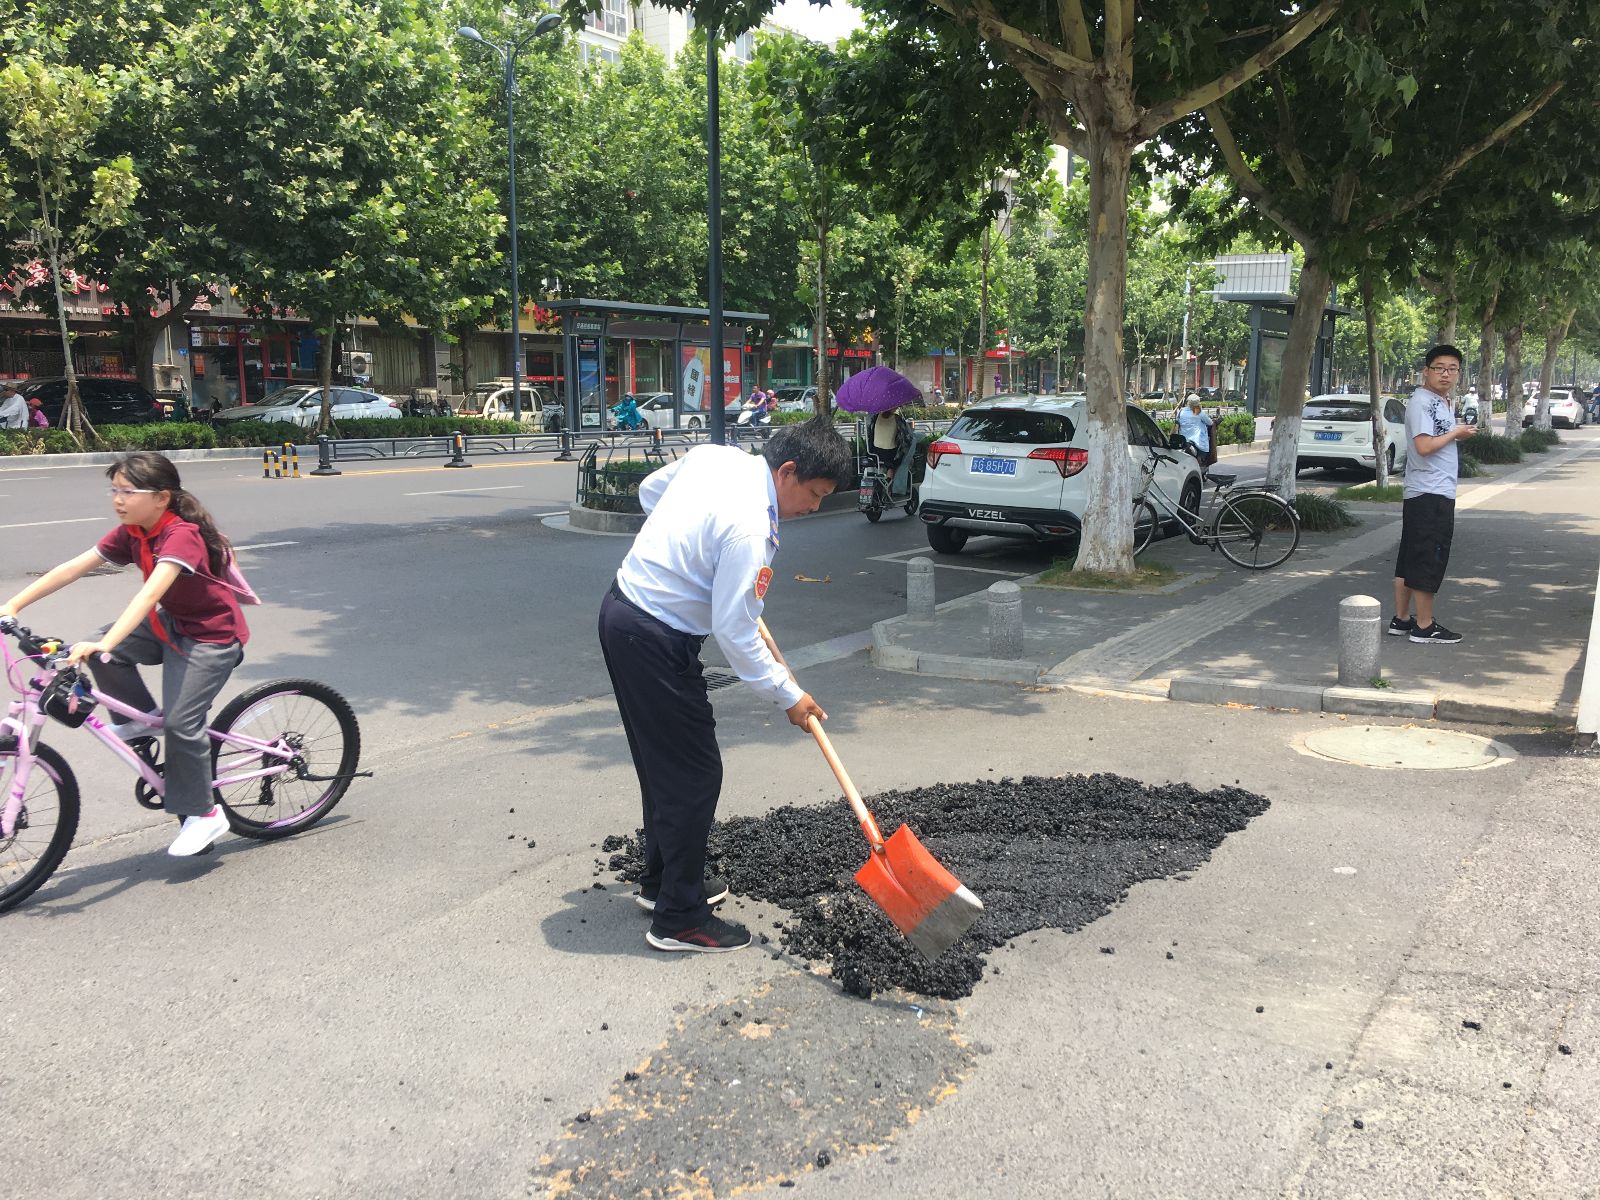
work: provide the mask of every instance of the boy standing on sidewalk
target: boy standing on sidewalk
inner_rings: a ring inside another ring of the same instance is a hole
[[[1387,632],[1424,644],[1456,644],[1462,637],[1436,623],[1433,602],[1445,575],[1452,540],[1458,467],[1457,443],[1474,434],[1474,426],[1458,423],[1450,397],[1460,375],[1463,357],[1455,346],[1439,345],[1427,351],[1422,386],[1416,389],[1407,403],[1405,426],[1408,445],[1403,496],[1402,537],[1396,566],[1395,587],[1396,614]]]

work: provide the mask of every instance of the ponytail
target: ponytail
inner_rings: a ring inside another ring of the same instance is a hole
[[[231,552],[231,543],[221,532],[210,514],[193,494],[179,488],[172,493],[171,508],[180,518],[197,526],[208,551],[208,561],[212,576],[220,577],[225,569]]]
[[[170,509],[181,519],[197,526],[207,550],[208,562],[212,575],[221,577],[231,553],[231,544],[218,528],[213,518],[195,496],[183,489],[177,469],[166,456],[155,452],[142,451],[130,453],[112,464],[106,471],[106,478],[113,479],[120,474],[136,487],[169,492],[171,496]]]

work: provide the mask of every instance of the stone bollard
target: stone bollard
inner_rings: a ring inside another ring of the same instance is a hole
[[[1020,586],[1010,581],[1002,581],[991,585],[987,591],[990,657],[1000,659],[1020,659],[1024,651],[1021,596]]]
[[[1351,687],[1366,686],[1381,675],[1380,660],[1382,606],[1379,600],[1364,594],[1344,598],[1339,604],[1339,640],[1338,681],[1340,686]]]
[[[906,588],[907,616],[912,619],[931,619],[935,616],[936,598],[933,561],[926,557],[915,557],[907,562],[907,584]]]

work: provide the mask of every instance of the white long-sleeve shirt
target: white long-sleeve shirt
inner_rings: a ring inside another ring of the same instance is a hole
[[[757,627],[771,575],[771,561],[779,543],[777,497],[770,468],[762,457],[724,446],[702,445],[647,477],[639,488],[640,503],[649,516],[618,572],[618,585],[626,598],[656,619],[687,634],[715,637],[734,672],[760,696],[787,710],[805,694],[765,646]]]
[[[29,420],[29,410],[23,396],[19,393],[13,393],[8,397],[0,398],[0,428],[22,429],[27,427]]]

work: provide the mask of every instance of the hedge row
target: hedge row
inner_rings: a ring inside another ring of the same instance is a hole
[[[1213,428],[1217,445],[1250,444],[1254,442],[1256,435],[1256,426],[1255,419],[1250,413],[1238,413],[1225,416],[1217,420]],[[1173,419],[1157,418],[1157,423],[1163,433],[1170,434],[1176,429],[1176,423]]]
[[[302,426],[281,422],[242,421],[218,425],[204,423],[164,422],[136,425],[97,425],[98,438],[91,446],[81,446],[62,429],[0,431],[0,456],[72,453],[87,449],[98,451],[164,450],[268,447],[290,442],[307,445],[315,441],[315,434]],[[512,435],[532,432],[531,427],[511,421],[448,417],[404,417],[397,419],[366,418],[337,421],[333,433],[338,437],[375,439],[444,436],[454,433]]]

